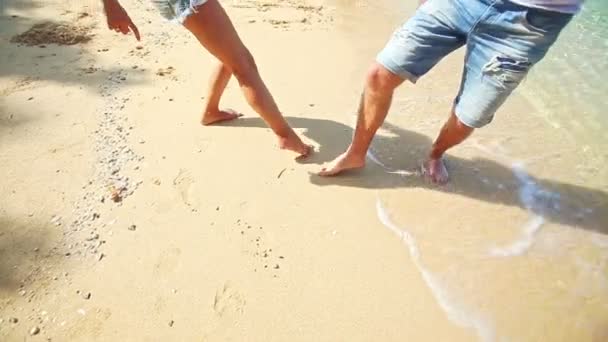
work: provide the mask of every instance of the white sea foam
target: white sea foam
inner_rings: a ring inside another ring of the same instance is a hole
[[[537,215],[532,216],[522,230],[522,235],[518,239],[506,246],[500,247],[495,247],[490,250],[490,254],[493,256],[498,256],[503,257],[523,255],[533,244],[536,235],[540,230],[545,221],[544,217]]]
[[[391,219],[379,198],[376,202],[377,215],[382,224],[398,236],[404,243],[408,249],[413,262],[418,270],[421,274],[426,284],[430,289],[437,302],[444,311],[450,321],[461,326],[474,329],[480,340],[487,342],[495,340],[495,332],[487,320],[461,303],[449,292],[444,284],[429,270],[424,265],[420,257],[420,252],[415,240],[411,234],[397,226]]]
[[[525,170],[525,164],[521,161],[517,161],[513,162],[511,158],[504,153],[489,148],[477,142],[473,142],[472,145],[479,150],[491,155],[498,159],[511,164],[511,169],[514,176],[519,182],[518,195],[521,204],[531,215],[531,217],[522,228],[522,233],[516,240],[506,246],[500,247],[495,247],[490,250],[490,255],[500,257],[517,256],[522,255],[533,246],[536,237],[542,228],[546,220],[545,215],[552,211],[559,211],[561,207],[560,203],[561,199],[559,193],[552,192],[541,187]]]

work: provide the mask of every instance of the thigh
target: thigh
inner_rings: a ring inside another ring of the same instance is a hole
[[[462,28],[464,24],[458,9],[451,0],[429,0],[418,9],[413,17],[395,31],[392,37],[377,57],[377,62],[392,72],[415,83],[417,79],[425,74],[445,56],[463,45],[466,40],[466,33]]]
[[[467,45],[467,52],[463,77],[459,94],[456,100],[455,113],[462,122],[471,127],[478,128],[491,122],[496,111],[523,80],[531,68],[543,58],[558,36],[561,31],[568,23],[572,15],[526,8],[521,6],[511,5],[510,9],[497,12],[496,16],[481,23],[471,32]]]
[[[249,52],[243,44],[226,12],[217,0],[208,0],[202,5],[194,8],[194,10],[183,22],[184,26],[195,35],[195,36],[206,49],[217,58],[229,67],[233,67],[239,63],[245,57],[249,56]]]

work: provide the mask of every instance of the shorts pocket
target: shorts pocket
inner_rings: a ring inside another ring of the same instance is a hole
[[[538,32],[543,34],[550,33],[558,33],[562,28],[566,26],[571,19],[573,15],[564,13],[554,12],[538,9],[529,8],[526,12],[524,18],[526,27],[532,31]]]

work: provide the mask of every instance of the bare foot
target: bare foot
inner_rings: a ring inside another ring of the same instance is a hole
[[[286,137],[279,137],[279,147],[282,149],[291,151],[297,153],[298,157],[295,158],[298,160],[308,157],[313,150],[312,146],[305,144],[295,132],[293,132]]]
[[[203,116],[201,123],[206,126],[221,122],[233,120],[238,118],[243,115],[231,109],[227,109],[222,111],[219,110],[215,111],[206,111]]]
[[[359,156],[352,154],[347,151],[329,163],[329,165],[321,169],[321,170],[318,174],[325,177],[334,176],[348,170],[359,169],[365,167],[365,155]]]
[[[429,179],[434,183],[439,184],[444,184],[448,182],[449,178],[448,172],[445,164],[442,159],[430,159],[422,165],[422,172],[425,177]]]

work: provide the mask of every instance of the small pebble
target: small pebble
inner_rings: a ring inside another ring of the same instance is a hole
[[[279,269],[280,267],[277,263],[274,267],[275,269]]]
[[[86,239],[88,241],[93,241],[98,239],[99,238],[99,234],[94,234],[94,235]]]
[[[136,229],[136,225],[134,224],[130,226],[129,226],[128,230],[133,231],[137,230]]]
[[[25,296],[26,292],[25,290],[21,290],[20,292],[19,290],[19,295],[21,296]]]
[[[14,324],[18,323],[19,320],[15,317],[11,317],[10,319],[9,317],[9,323]]]
[[[36,326],[37,327],[33,327],[30,331],[30,335],[34,336],[35,335],[39,334],[40,332],[40,328]]]
[[[174,322],[172,319],[171,321],[169,321],[168,325],[170,326],[168,327],[173,327],[174,323]]]
[[[82,297],[84,298],[82,299],[89,300],[91,297],[91,293],[89,292],[85,292],[87,293],[83,293]]]

